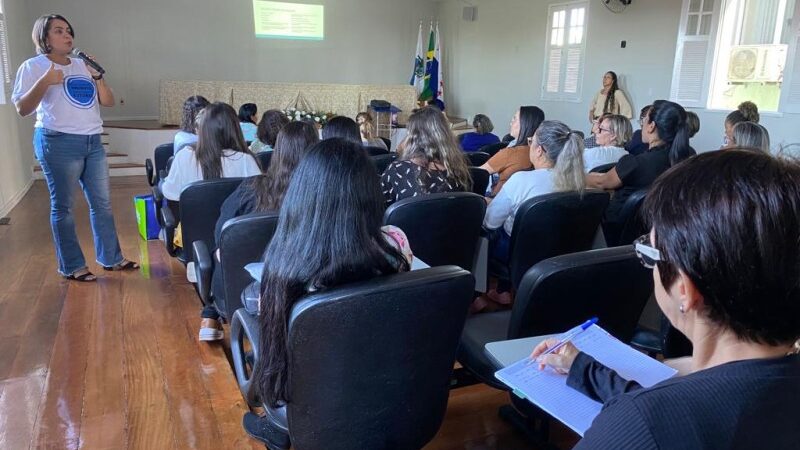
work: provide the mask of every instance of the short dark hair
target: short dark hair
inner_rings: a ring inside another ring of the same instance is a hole
[[[342,138],[355,144],[361,145],[362,143],[360,131],[358,124],[351,118],[344,116],[337,116],[328,121],[328,122],[322,130],[322,139],[338,138]]]
[[[483,114],[475,114],[473,121],[473,126],[478,134],[485,134],[493,132],[494,127],[489,117]]]
[[[241,105],[238,112],[238,118],[240,122],[247,122],[255,124],[252,118],[254,116],[257,114],[257,105],[253,103],[246,103]]]
[[[674,283],[680,270],[689,277],[702,295],[709,319],[729,329],[743,340],[774,345],[794,342],[800,335],[800,165],[762,153],[735,149],[704,153],[690,158],[667,171],[654,184],[645,201],[643,210],[655,233],[655,246],[661,253],[663,261],[658,263],[661,281],[666,289]]]
[[[58,14],[41,15],[34,23],[32,34],[32,39],[35,46],[37,54],[48,54],[51,50],[47,43],[47,38],[51,25],[51,21],[56,19],[64,21],[68,26],[68,32],[74,39],[75,35],[74,30],[72,26],[66,18]]]
[[[533,136],[540,125],[545,119],[545,112],[536,106],[522,106],[519,110],[519,131],[515,145],[528,145],[527,139]]]

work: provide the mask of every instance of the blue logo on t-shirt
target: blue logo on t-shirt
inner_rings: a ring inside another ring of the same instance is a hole
[[[79,108],[87,109],[93,106],[96,95],[96,88],[94,83],[88,77],[80,75],[74,75],[65,77],[63,85],[64,85],[64,91],[68,100],[75,106]]]

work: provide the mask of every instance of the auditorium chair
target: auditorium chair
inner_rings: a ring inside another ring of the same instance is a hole
[[[153,160],[147,158],[145,161],[146,174],[149,186],[157,186],[161,178],[162,170],[167,171],[167,162],[173,155],[174,144],[171,142],[159,145],[155,148]]]
[[[269,168],[272,157],[274,151],[270,150],[271,151],[266,151],[260,152],[255,154],[255,157],[261,169],[262,173],[266,173],[268,168]]]
[[[645,188],[632,192],[624,202],[618,216],[619,222],[603,222],[603,229],[606,242],[608,246],[626,245],[631,243],[637,238],[647,232],[646,224],[644,219],[641,215],[641,209],[649,189]]]
[[[385,144],[387,149],[391,152],[392,148],[392,143],[390,139],[385,137],[379,137],[384,143]]]
[[[363,146],[364,150],[366,151],[369,156],[373,157],[375,156],[389,154],[389,151],[382,147],[372,146]]]
[[[528,269],[540,261],[554,256],[591,249],[605,210],[609,202],[609,193],[597,190],[586,190],[582,194],[577,192],[557,192],[534,197],[523,202],[516,212],[510,240],[509,258],[508,263],[494,259],[489,260],[489,273],[510,284],[515,291]]]
[[[652,271],[641,265],[631,245],[621,247],[593,250],[562,255],[541,261],[526,271],[521,281],[511,310],[479,314],[469,317],[462,336],[458,360],[468,370],[486,384],[501,389],[508,389],[493,376],[497,369],[486,354],[484,346],[491,342],[565,332],[592,317],[598,317],[600,326],[625,343],[631,339],[645,305],[653,291]]]
[[[489,172],[485,170],[478,167],[469,167],[470,174],[472,179],[472,192],[477,194],[483,196],[485,195],[489,184],[490,176]]]
[[[453,265],[412,271],[332,288],[309,295],[294,305],[288,324],[288,402],[285,409],[277,410],[265,407],[271,426],[290,438],[292,448],[297,450],[332,449],[421,449],[434,437],[443,420],[449,396],[449,384],[459,340],[472,296],[475,279],[467,272]],[[255,398],[249,367],[253,367],[264,354],[260,346],[260,327],[256,318],[242,308],[235,312],[231,328],[231,347],[236,378],[246,390],[244,396],[252,402]],[[252,343],[252,363],[248,361],[243,344],[245,338]]]
[[[384,215],[384,224],[397,226],[406,234],[412,251],[415,256],[430,266],[456,265],[472,272],[486,207],[486,203],[483,197],[473,193],[455,192],[422,195],[401,200],[389,206]]]
[[[213,247],[209,247],[205,241],[194,241],[193,246],[198,293],[204,305],[213,304],[221,316],[226,320],[230,320],[236,310],[243,307],[240,296],[245,287],[253,281],[250,275],[244,268],[249,263],[262,261],[265,250],[277,228],[278,212],[258,212],[230,219],[224,224],[217,244],[220,251],[220,261],[215,260]]]
[[[390,164],[397,159],[397,153],[388,153],[386,154],[381,154],[373,156],[370,158],[372,162],[375,166],[378,175],[382,175],[383,173]]]
[[[487,153],[491,156],[493,156],[500,150],[507,147],[508,143],[506,142],[499,142],[501,143],[489,144],[484,146],[479,149],[479,152]]]
[[[221,178],[219,179],[198,181],[190,184],[183,188],[179,198],[177,219],[171,207],[162,209],[166,239],[165,244],[169,254],[177,257],[182,263],[187,264],[193,261],[192,245],[196,241],[204,241],[209,249],[214,246],[214,229],[220,214],[220,208],[225,199],[238,187],[243,178]],[[183,248],[176,248],[173,243],[174,233],[179,222],[181,225]]]
[[[479,167],[486,163],[490,158],[491,156],[487,153],[480,151],[475,152],[465,153],[469,161],[469,165],[475,167]]]

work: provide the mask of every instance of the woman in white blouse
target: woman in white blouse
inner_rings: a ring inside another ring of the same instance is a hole
[[[621,115],[606,115],[598,125],[597,132],[595,136],[596,147],[586,148],[583,155],[585,172],[589,172],[596,167],[611,163],[615,163],[622,157],[629,153],[623,148],[630,141],[632,134],[632,127],[629,119]]]
[[[169,172],[161,187],[164,198],[175,201],[179,200],[181,190],[187,185],[195,181],[234,177],[248,177],[262,174],[259,166],[249,149],[244,139],[235,110],[228,104],[217,102],[206,107],[198,117],[199,138],[195,148],[187,147],[176,155]]]
[[[617,76],[615,72],[611,71],[605,73],[603,80],[603,87],[595,96],[590,104],[589,115],[589,121],[592,122],[597,119],[605,113],[618,114],[630,119],[633,117],[631,106],[624,93],[618,86]]]

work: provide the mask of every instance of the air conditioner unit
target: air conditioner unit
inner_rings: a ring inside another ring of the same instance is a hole
[[[754,82],[766,83],[782,81],[782,76],[785,65],[788,46],[783,44],[773,45],[745,45],[735,46],[731,49],[727,81],[739,83]]]

